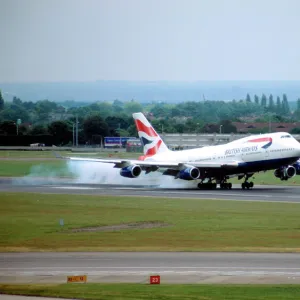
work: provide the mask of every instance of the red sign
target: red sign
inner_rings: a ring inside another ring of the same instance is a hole
[[[160,276],[158,275],[154,275],[156,276],[150,276],[150,284],[160,284]]]

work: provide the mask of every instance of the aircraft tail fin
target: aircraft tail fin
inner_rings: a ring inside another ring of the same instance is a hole
[[[140,113],[133,113],[133,117],[135,122],[139,137],[143,146],[144,155],[147,156],[152,156],[156,154],[165,152],[170,151],[159,135],[157,133],[153,127],[146,118],[143,113],[139,112]]]

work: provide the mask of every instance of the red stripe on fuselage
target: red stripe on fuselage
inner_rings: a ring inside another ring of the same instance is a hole
[[[153,147],[147,150],[146,155],[147,156],[151,156],[156,154],[162,142],[162,140],[159,140],[157,144]]]
[[[148,127],[141,122],[140,120],[136,119],[135,122],[136,126],[139,132],[140,131],[144,132],[149,136],[154,137],[158,136],[157,135],[153,129],[152,127]]]
[[[271,142],[272,140],[273,139],[269,137],[265,137],[263,138],[259,138],[251,140],[248,140],[248,142]]]

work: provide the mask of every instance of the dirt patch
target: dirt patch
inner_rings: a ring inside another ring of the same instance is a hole
[[[70,232],[75,233],[78,232],[89,232],[110,231],[130,230],[135,229],[147,229],[164,227],[171,226],[170,224],[165,223],[157,221],[148,221],[146,222],[142,222],[128,223],[112,225],[104,226],[91,227],[79,228],[71,229],[66,232]]]

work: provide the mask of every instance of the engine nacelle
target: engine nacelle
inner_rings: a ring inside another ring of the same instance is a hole
[[[198,168],[193,167],[189,167],[189,168],[184,169],[180,171],[178,176],[180,179],[187,180],[194,180],[199,178],[200,176],[200,172]]]
[[[288,167],[283,167],[275,170],[274,172],[274,176],[281,179],[282,180],[286,180],[296,175],[297,173],[297,171],[295,167],[293,166],[286,166]]]
[[[283,171],[280,169],[276,169],[274,172],[274,176],[278,178],[284,177],[283,176]]]
[[[125,167],[120,170],[120,175],[124,177],[131,178],[135,178],[139,176],[141,174],[142,170],[140,166],[134,165],[130,165],[132,166]]]
[[[294,164],[292,165],[295,167],[296,171],[296,175],[300,175],[300,160],[298,161]]]

